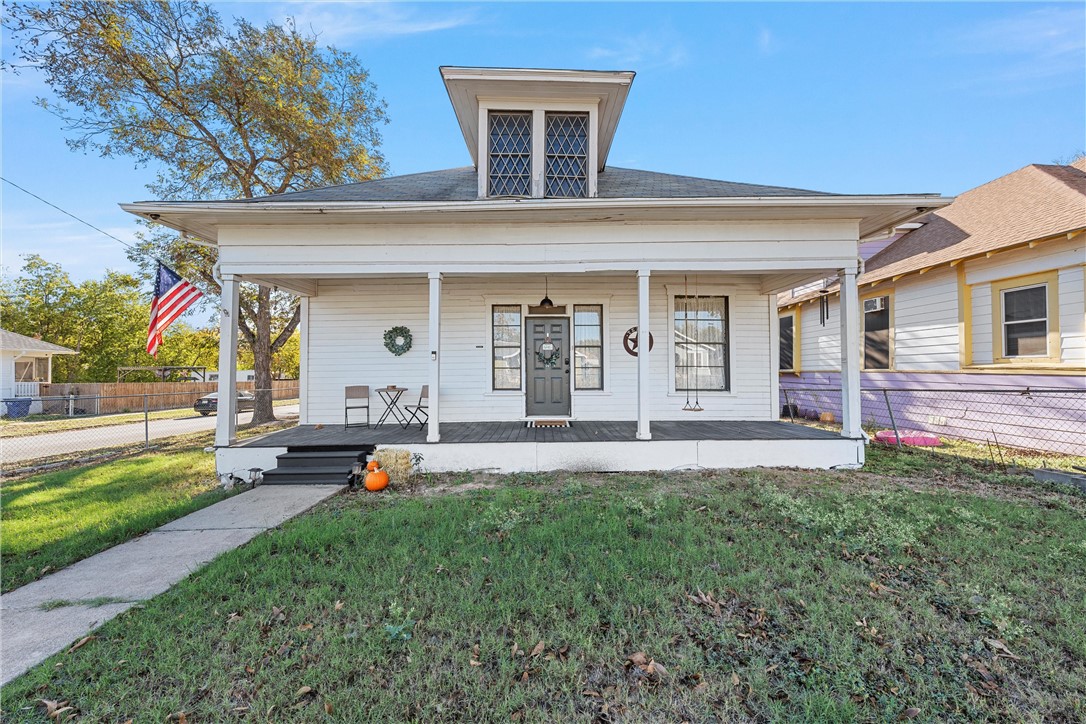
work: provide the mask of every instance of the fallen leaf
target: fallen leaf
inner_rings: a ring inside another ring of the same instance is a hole
[[[518,644],[514,641],[511,651],[511,656],[517,656],[520,651]]]
[[[544,650],[545,644],[544,640],[540,640],[532,650],[529,656],[534,657],[540,654]]]
[[[922,654],[918,653],[914,655],[914,659],[918,665],[923,666],[926,660]]]
[[[333,708],[332,703],[326,700],[324,703],[324,707],[326,714],[331,715],[333,712]]]
[[[67,653],[70,654],[75,651],[79,649],[85,645],[92,640],[96,639],[97,637],[93,635],[90,635],[83,638],[76,643],[69,649]]]
[[[627,657],[628,662],[636,666],[642,666],[647,664],[649,660],[647,656],[644,652],[635,652]]]
[[[310,630],[314,628],[314,625],[311,623],[304,623],[298,627],[299,632],[300,631],[305,631]]]
[[[985,639],[985,643],[997,654],[994,658],[1003,657],[1009,658],[1017,661],[1021,660],[1021,657],[1014,655],[1008,648],[1005,643],[997,639]]]
[[[739,686],[741,682],[739,677],[738,677],[737,673],[733,672],[732,675],[732,683],[733,685],[738,687]]]
[[[343,609],[344,607],[344,602],[340,600],[336,600],[334,607],[334,610],[338,611]]]
[[[477,667],[482,666],[481,662],[475,659],[470,659],[469,662],[470,666]]]
[[[912,719],[917,717],[920,713],[920,709],[916,707],[910,707],[903,712],[900,719]]]
[[[303,686],[295,693],[295,699],[300,698],[312,692],[313,691],[312,687],[307,686]]]

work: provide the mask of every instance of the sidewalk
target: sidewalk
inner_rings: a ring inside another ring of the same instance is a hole
[[[293,518],[343,489],[335,485],[261,486],[200,510],[165,525],[145,535],[78,562],[54,574],[0,596],[0,684],[4,684],[89,633],[93,629],[140,602],[152,598],[223,553],[243,545],[262,532]],[[42,610],[43,603],[69,601],[77,604]],[[79,605],[79,601],[108,601],[100,606]]]

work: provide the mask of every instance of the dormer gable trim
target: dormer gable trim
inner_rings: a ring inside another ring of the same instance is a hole
[[[596,155],[594,167],[598,172],[605,167],[610,147],[635,73],[631,71],[597,71],[497,68],[478,68],[442,66],[440,71],[474,165],[479,170],[481,162],[485,168],[486,157],[482,153],[480,136],[485,136],[486,116],[480,107],[484,103],[492,109],[518,101],[528,110],[545,106],[547,110],[561,110],[560,105],[590,104],[596,108],[592,129],[596,136]],[[505,110],[516,110],[509,105]]]

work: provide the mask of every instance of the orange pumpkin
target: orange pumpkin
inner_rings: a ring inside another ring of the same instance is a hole
[[[389,476],[387,472],[379,469],[370,472],[366,475],[364,483],[365,487],[368,491],[375,492],[385,489],[389,483]]]
[[[376,460],[372,460],[367,464],[366,469],[371,472],[376,471],[380,468],[379,464]]]

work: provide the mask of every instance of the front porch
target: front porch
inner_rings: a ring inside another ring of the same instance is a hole
[[[276,468],[277,457],[290,452],[356,450],[379,446],[396,446],[421,455],[423,469],[434,472],[470,470],[506,473],[562,469],[612,472],[709,468],[713,469],[764,466],[819,468],[856,467],[862,464],[864,440],[841,437],[839,433],[785,422],[763,421],[694,420],[653,422],[653,440],[638,440],[636,421],[572,421],[568,427],[527,427],[524,422],[443,422],[440,443],[426,443],[426,430],[415,426],[405,430],[394,424],[371,428],[305,425],[272,433],[219,450],[220,469]]]

